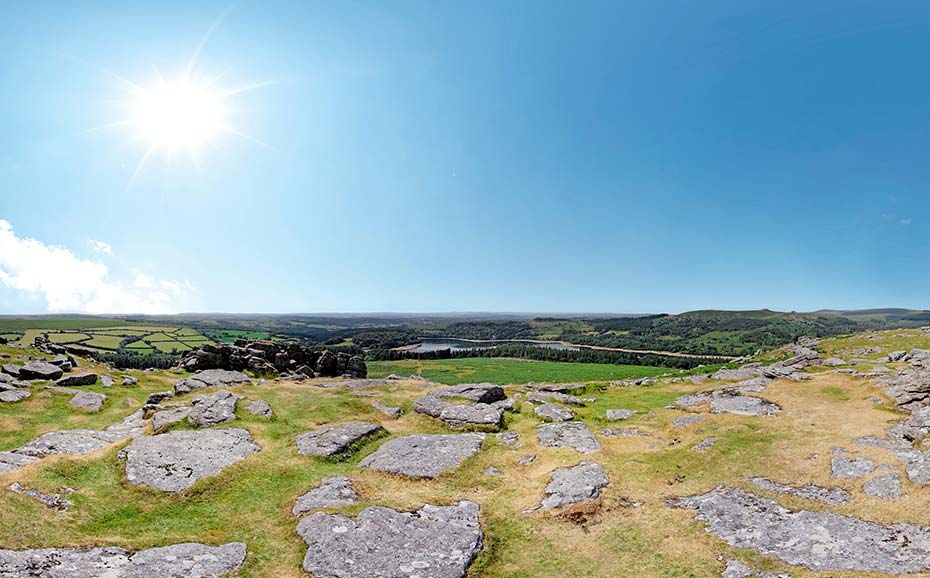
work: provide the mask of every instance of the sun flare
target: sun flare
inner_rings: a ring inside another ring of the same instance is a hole
[[[184,78],[175,82],[160,81],[155,87],[142,91],[132,105],[131,122],[138,130],[138,137],[156,148],[172,151],[179,149],[195,150],[210,143],[220,132],[225,130],[227,112],[220,94],[210,90],[208,86],[195,84]]]

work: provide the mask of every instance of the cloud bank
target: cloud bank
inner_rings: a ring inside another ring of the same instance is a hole
[[[18,237],[8,221],[0,219],[0,284],[12,289],[29,293],[45,300],[50,313],[75,312],[96,314],[113,313],[121,314],[132,313],[162,314],[176,312],[179,299],[192,289],[187,281],[159,280],[140,273],[134,283],[122,283],[112,280],[107,266],[98,261],[79,258],[66,247],[47,245],[37,239]],[[108,243],[92,242],[94,249],[107,255],[113,252]],[[137,281],[144,278],[143,284]]]

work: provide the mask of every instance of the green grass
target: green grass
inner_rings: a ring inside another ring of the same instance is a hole
[[[454,384],[487,381],[502,384],[521,384],[533,381],[539,382],[606,381],[637,378],[678,372],[665,367],[600,364],[584,364],[557,362],[528,361],[497,358],[462,358],[464,359],[433,360],[373,361],[368,363],[370,377],[383,377],[392,373],[404,376],[418,374],[435,381],[448,384]]]
[[[82,346],[111,350],[115,350],[119,348],[121,341],[125,338],[120,336],[100,335],[99,334],[93,336],[90,340],[83,342]]]
[[[86,339],[90,339],[91,335],[81,332],[75,332],[67,331],[69,332],[55,333],[48,333],[48,337],[51,342],[60,344],[71,343],[75,343]]]

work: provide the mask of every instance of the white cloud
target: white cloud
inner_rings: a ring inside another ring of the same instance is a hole
[[[108,243],[103,241],[95,240],[89,240],[88,243],[96,252],[108,255],[112,255],[112,246]]]
[[[0,284],[44,298],[49,312],[120,313],[169,313],[176,310],[178,298],[192,289],[190,283],[184,282],[155,280],[143,274],[136,275],[135,284],[125,284],[112,280],[107,266],[97,261],[79,258],[66,247],[47,245],[36,239],[17,237],[9,221],[0,219]]]
[[[910,225],[912,221],[912,218],[908,217],[909,218],[903,218],[899,220],[899,223],[902,225]]]

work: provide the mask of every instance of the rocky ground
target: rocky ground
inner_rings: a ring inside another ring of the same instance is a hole
[[[930,357],[930,332],[910,329],[807,342],[711,374],[614,384],[469,384],[446,387],[413,376],[364,379],[309,378],[265,380],[227,369],[120,373],[81,358],[9,346],[0,346],[0,548],[0,576],[85,577],[474,577],[864,577],[902,575],[930,577]]]

